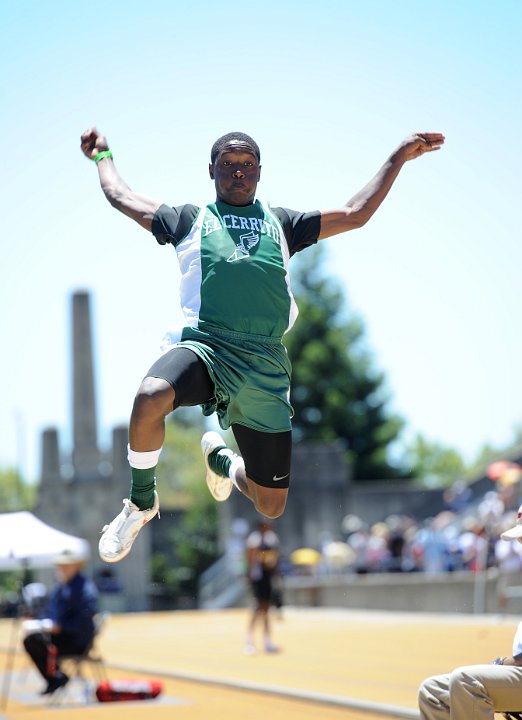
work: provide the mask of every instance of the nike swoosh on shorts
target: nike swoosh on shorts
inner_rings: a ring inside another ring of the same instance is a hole
[[[277,475],[274,475],[272,479],[276,482],[277,481],[279,481],[289,476],[288,472],[287,474],[278,477]]]

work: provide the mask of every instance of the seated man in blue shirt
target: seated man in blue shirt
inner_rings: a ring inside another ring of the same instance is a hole
[[[47,621],[42,621],[42,629],[27,635],[24,639],[24,647],[47,684],[42,694],[47,696],[67,684],[69,677],[59,669],[60,655],[81,654],[90,644],[95,633],[94,616],[98,610],[98,594],[95,584],[81,572],[85,560],[70,551],[64,551],[55,562],[59,582],[51,593],[47,610]]]

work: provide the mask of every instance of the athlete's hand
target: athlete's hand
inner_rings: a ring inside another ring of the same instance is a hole
[[[88,159],[93,160],[95,156],[101,152],[109,149],[108,143],[105,137],[99,133],[95,127],[93,127],[81,134],[81,150]]]
[[[440,149],[444,143],[445,139],[444,135],[440,133],[416,133],[406,138],[401,144],[398,149],[398,153],[404,161],[412,160],[427,152],[435,151]]]

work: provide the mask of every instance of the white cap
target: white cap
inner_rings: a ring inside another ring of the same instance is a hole
[[[54,561],[54,565],[65,565],[82,564],[86,562],[87,558],[82,554],[70,549],[64,549],[59,555],[55,557]]]

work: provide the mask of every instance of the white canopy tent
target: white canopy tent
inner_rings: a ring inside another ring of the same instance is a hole
[[[43,568],[52,566],[55,559],[66,549],[88,560],[90,553],[89,545],[86,540],[63,532],[46,524],[27,511],[0,514],[0,571],[16,570],[22,567],[33,568]]]

